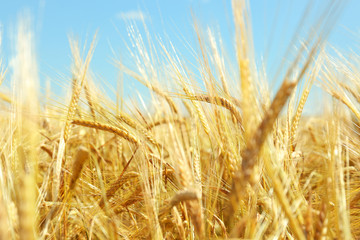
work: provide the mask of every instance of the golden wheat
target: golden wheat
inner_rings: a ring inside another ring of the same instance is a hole
[[[92,73],[89,64],[95,48],[93,41],[84,60],[77,41],[69,40],[73,59],[69,80],[69,100],[54,99],[49,87],[46,88],[47,101],[39,102],[38,73],[34,54],[32,32],[25,22],[20,23],[16,39],[16,53],[8,74],[5,60],[0,62],[1,110],[0,163],[0,239],[259,239],[360,239],[360,192],[359,83],[359,56],[347,57],[334,48],[328,50],[325,39],[342,5],[336,1],[330,2],[303,42],[295,38],[289,47],[295,51],[285,56],[286,61],[281,64],[278,77],[284,79],[273,99],[266,85],[268,81],[266,71],[259,72],[254,53],[248,2],[244,0],[232,0],[235,32],[233,55],[226,53],[220,34],[208,27],[204,31],[199,23],[194,24],[197,49],[195,67],[188,65],[171,42],[155,41],[145,26],[146,43],[136,26],[130,25],[128,29],[132,47],[128,49],[136,64],[118,61],[116,65],[121,74],[126,74],[146,86],[150,91],[153,102],[141,99],[141,105],[135,100],[126,102],[120,86],[116,91],[116,102],[96,89],[97,76]],[[319,83],[332,99],[318,115],[304,115],[305,106],[311,96],[313,83]],[[8,78],[12,82],[11,93],[4,86]],[[161,83],[164,79],[169,82],[168,87]]]

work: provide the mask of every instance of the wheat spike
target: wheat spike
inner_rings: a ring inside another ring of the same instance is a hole
[[[78,149],[78,151],[74,160],[71,172],[72,174],[71,179],[69,185],[69,189],[70,191],[73,190],[78,179],[79,178],[85,163],[87,162],[89,158],[89,154],[88,150],[84,147],[80,146]]]
[[[232,102],[227,99],[223,97],[217,96],[211,96],[205,95],[201,94],[203,95],[197,95],[189,96],[190,99],[194,99],[199,101],[203,101],[221,106],[229,110],[233,115],[236,119],[239,124],[241,125],[242,123],[242,118],[240,113]]]
[[[137,138],[124,129],[122,129],[122,128],[109,125],[91,121],[79,119],[73,119],[71,123],[77,125],[79,125],[87,127],[101,130],[116,134],[117,135],[127,140],[132,143],[137,144],[141,143],[140,142]]]

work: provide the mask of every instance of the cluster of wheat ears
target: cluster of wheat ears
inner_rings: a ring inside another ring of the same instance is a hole
[[[81,52],[77,41],[70,41],[73,60],[68,100],[61,102],[45,90],[46,97],[41,97],[32,33],[26,20],[20,22],[15,40],[16,50],[11,63],[0,65],[0,83],[9,81],[12,87],[7,93],[3,87],[1,95],[0,178],[0,239],[210,239],[214,238],[267,239],[343,239],[360,238],[360,138],[357,124],[360,120],[359,67],[360,58],[356,54],[344,56],[334,48],[330,56],[325,39],[340,8],[338,2],[332,2],[308,32],[308,37],[299,44],[291,61],[280,70],[283,82],[273,98],[266,87],[266,72],[255,65],[248,11],[246,1],[233,1],[236,62],[229,60],[223,49],[221,38],[210,29],[202,30],[195,24],[195,30],[198,42],[196,73],[191,71],[186,61],[181,59],[172,44],[142,36],[134,26],[128,27],[132,45],[129,49],[134,57],[134,68],[130,70],[128,63],[117,61],[116,65],[121,72],[145,85],[151,91],[151,104],[126,103],[118,90],[116,101],[109,99],[95,87],[89,66],[95,46],[94,40],[85,54]],[[323,112],[314,116],[301,116],[313,83],[319,83],[330,97]],[[201,79],[204,88],[197,87]]]

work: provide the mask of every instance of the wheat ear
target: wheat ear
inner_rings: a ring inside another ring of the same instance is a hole
[[[219,106],[221,106],[229,110],[231,113],[236,119],[239,124],[242,124],[242,118],[240,113],[236,107],[232,102],[225,98],[220,96],[210,96],[202,94],[200,95],[195,95],[188,97],[191,99],[202,101],[215,104]]]
[[[69,186],[69,191],[73,190],[78,179],[86,162],[88,161],[89,157],[89,151],[84,147],[80,146],[77,153],[74,161],[73,164],[71,172],[72,174]]]
[[[83,71],[78,73],[79,77],[81,80],[79,86],[74,86],[74,88],[70,103],[68,109],[67,117],[66,118],[66,122],[61,136],[56,160],[55,169],[54,171],[55,173],[53,188],[53,200],[56,201],[58,197],[58,192],[60,187],[61,169],[65,162],[64,153],[65,155],[65,146],[69,136],[71,128],[71,121],[75,115],[78,103],[80,96],[81,89],[84,83],[89,65],[90,61],[92,57],[95,44],[96,34],[95,34],[89,50],[84,64]],[[75,80],[74,82],[76,82],[76,78]]]
[[[245,139],[247,140],[253,130],[253,121],[256,105],[255,91],[254,89],[253,76],[251,75],[250,56],[250,52],[252,48],[251,43],[252,45],[251,26],[249,23],[249,17],[247,5],[247,1],[237,1],[233,0],[232,3],[236,35],[236,42],[237,60],[240,72],[241,88],[242,99],[243,123],[245,131]]]
[[[316,76],[317,76],[320,70],[320,66],[321,66],[323,62],[323,58],[322,57],[318,57],[315,65],[308,81],[305,89],[302,94],[294,117],[292,121],[291,126],[290,137],[291,151],[295,151],[295,143],[294,143],[296,136],[296,134],[300,119],[302,113],[306,102],[310,92],[312,86]]]
[[[109,125],[91,121],[79,119],[73,119],[71,123],[77,125],[79,125],[87,127],[101,130],[116,134],[116,135],[121,137],[127,140],[132,143],[137,144],[141,143],[140,142],[136,137],[131,134],[126,130],[121,128]]]

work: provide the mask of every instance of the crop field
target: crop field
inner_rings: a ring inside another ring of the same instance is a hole
[[[124,98],[119,89],[114,89],[116,100],[100,89],[91,68],[91,60],[96,47],[97,35],[84,46],[72,38],[69,40],[72,53],[71,76],[65,89],[66,96],[56,97],[49,89],[41,87],[34,47],[34,34],[26,19],[20,20],[13,43],[16,50],[10,62],[0,61],[0,220],[0,240],[5,239],[360,239],[360,57],[354,52],[349,56],[327,44],[327,37],[339,13],[340,3],[336,0],[324,8],[317,22],[310,26],[305,39],[294,38],[292,52],[277,75],[280,80],[278,90],[270,88],[265,68],[255,60],[251,24],[246,1],[234,1],[232,2],[233,44],[230,48],[235,58],[229,57],[216,30],[193,23],[197,46],[193,46],[197,61],[195,66],[189,66],[171,43],[142,32],[135,26],[129,26],[129,37],[133,47],[129,49],[134,62],[115,60],[115,65],[121,73],[145,86],[151,94],[144,100],[139,92],[134,91],[134,99]],[[325,108],[319,113],[303,114],[305,103],[318,105],[321,100]],[[324,93],[323,99],[307,101],[315,85],[319,85]]]

